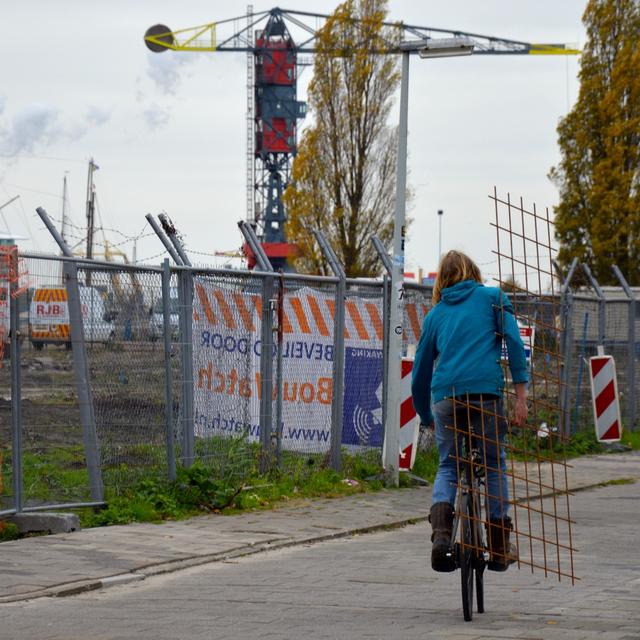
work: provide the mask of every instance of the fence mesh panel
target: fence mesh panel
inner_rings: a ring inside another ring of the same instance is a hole
[[[12,395],[11,360],[12,356],[9,343],[10,317],[10,280],[8,276],[9,265],[2,261],[0,265],[0,385],[0,511],[14,508],[13,483],[12,429],[12,413],[11,401]]]
[[[79,291],[101,470],[107,499],[134,485],[142,477],[168,477],[167,420],[177,465],[199,461],[213,468],[217,477],[246,478],[255,473],[265,459],[261,444],[261,424],[271,424],[268,468],[279,467],[284,473],[302,473],[330,463],[333,399],[342,392],[342,452],[379,461],[383,439],[384,357],[383,339],[390,291],[385,296],[382,280],[348,280],[343,305],[345,324],[344,387],[333,389],[336,279],[273,274],[271,293],[265,298],[266,278],[253,272],[203,269],[171,269],[168,300],[162,300],[162,269],[81,262],[78,268]],[[67,307],[67,286],[61,258],[31,254],[23,260],[23,271],[28,273],[28,285],[18,298],[21,337],[23,489],[25,507],[92,500],[87,462],[80,406]],[[518,319],[536,328],[532,356],[537,408],[534,429],[559,427],[557,407],[562,392],[561,375],[556,366],[562,345],[560,295],[548,289],[548,268],[532,269],[532,228],[517,229],[523,211],[507,230],[525,246],[519,253],[503,242],[498,258],[509,263],[502,271],[502,285],[510,290]],[[571,431],[594,428],[587,358],[596,354],[600,332],[598,299],[587,290],[569,296],[568,328],[568,417]],[[611,299],[608,292],[605,317],[605,350],[616,358],[622,413],[626,417],[631,399],[640,413],[640,401],[631,381],[632,355],[636,373],[640,362],[640,325],[634,346],[629,343],[629,304],[627,298]],[[12,508],[11,360],[5,331],[0,386],[0,510]],[[404,290],[404,354],[414,355],[425,315],[431,308],[432,287],[406,282]],[[270,367],[261,367],[263,305],[268,303],[272,325]],[[272,375],[271,422],[261,413],[270,403],[260,403],[264,371]],[[170,356],[165,362],[164,339],[165,310],[169,315]],[[0,322],[8,321],[7,294],[0,292]],[[167,406],[166,375],[173,377]],[[527,264],[518,256],[527,249]]]
[[[346,294],[345,315],[345,358],[343,428],[342,444],[350,454],[366,454],[372,462],[380,459],[384,434],[383,424],[384,380],[383,328],[385,315],[383,304],[382,282],[361,282],[349,281]]]
[[[90,492],[72,355],[67,303],[67,292],[61,261],[34,258],[26,261],[29,287],[26,293],[20,297],[20,331],[24,338],[21,349],[21,373],[23,476],[23,501],[26,508],[46,504],[81,502],[90,500]],[[94,348],[96,352],[105,350],[105,344],[95,341]]]
[[[279,428],[280,466],[291,473],[300,473],[328,462],[331,442],[333,388],[334,346],[334,325],[336,298],[336,284],[331,282],[311,282],[293,277],[277,278],[275,290],[277,302],[273,325],[282,329],[274,332],[274,390],[273,417],[274,430]],[[281,375],[278,375],[278,362],[280,352]],[[281,412],[278,408],[279,393],[281,398]],[[281,415],[280,426],[277,416]]]
[[[134,270],[81,268],[78,272],[78,279],[92,295],[85,295],[90,304],[83,316],[96,426],[104,484],[107,492],[119,493],[143,476],[166,476],[166,456],[164,414],[165,409],[164,386],[164,350],[153,312],[161,295],[161,274],[139,269]]]
[[[214,467],[222,477],[245,477],[255,470],[259,452],[261,379],[260,358],[263,279],[246,274],[233,275],[199,274],[194,277],[193,318],[193,373],[194,395],[195,458]],[[191,316],[191,306],[180,299],[181,312]],[[180,336],[179,353],[182,358],[185,354],[183,336]]]

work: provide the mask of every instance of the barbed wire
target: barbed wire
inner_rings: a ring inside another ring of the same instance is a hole
[[[170,255],[165,251],[163,251],[159,253],[149,257],[146,257],[136,261],[136,264],[140,264],[143,263],[148,262],[157,258],[160,257]]]

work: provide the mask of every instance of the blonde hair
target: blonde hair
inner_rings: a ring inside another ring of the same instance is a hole
[[[434,305],[440,301],[442,290],[465,280],[474,280],[479,283],[482,282],[480,269],[468,256],[459,251],[451,250],[442,257],[439,267],[433,290],[432,299]]]

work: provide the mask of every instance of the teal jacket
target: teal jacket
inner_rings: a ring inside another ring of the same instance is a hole
[[[430,405],[453,395],[485,393],[501,396],[505,385],[504,375],[500,364],[503,336],[507,347],[509,366],[514,383],[528,382],[528,374],[524,348],[511,303],[505,294],[495,287],[486,287],[472,280],[467,280],[442,290],[440,302],[433,307],[424,320],[412,371],[412,393],[414,406],[423,424],[430,424],[434,421]]]

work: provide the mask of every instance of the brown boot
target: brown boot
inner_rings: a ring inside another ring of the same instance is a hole
[[[431,523],[433,532],[431,538],[433,543],[431,557],[432,570],[440,572],[450,572],[455,570],[455,563],[453,555],[451,552],[451,540],[454,512],[452,505],[447,502],[440,502],[432,505],[429,518]]]
[[[518,555],[516,546],[509,541],[510,534],[513,529],[511,518],[505,517],[498,520],[491,520],[487,529],[488,540],[490,555],[490,559],[487,565],[487,569],[495,571],[506,571],[510,565],[518,560]]]

